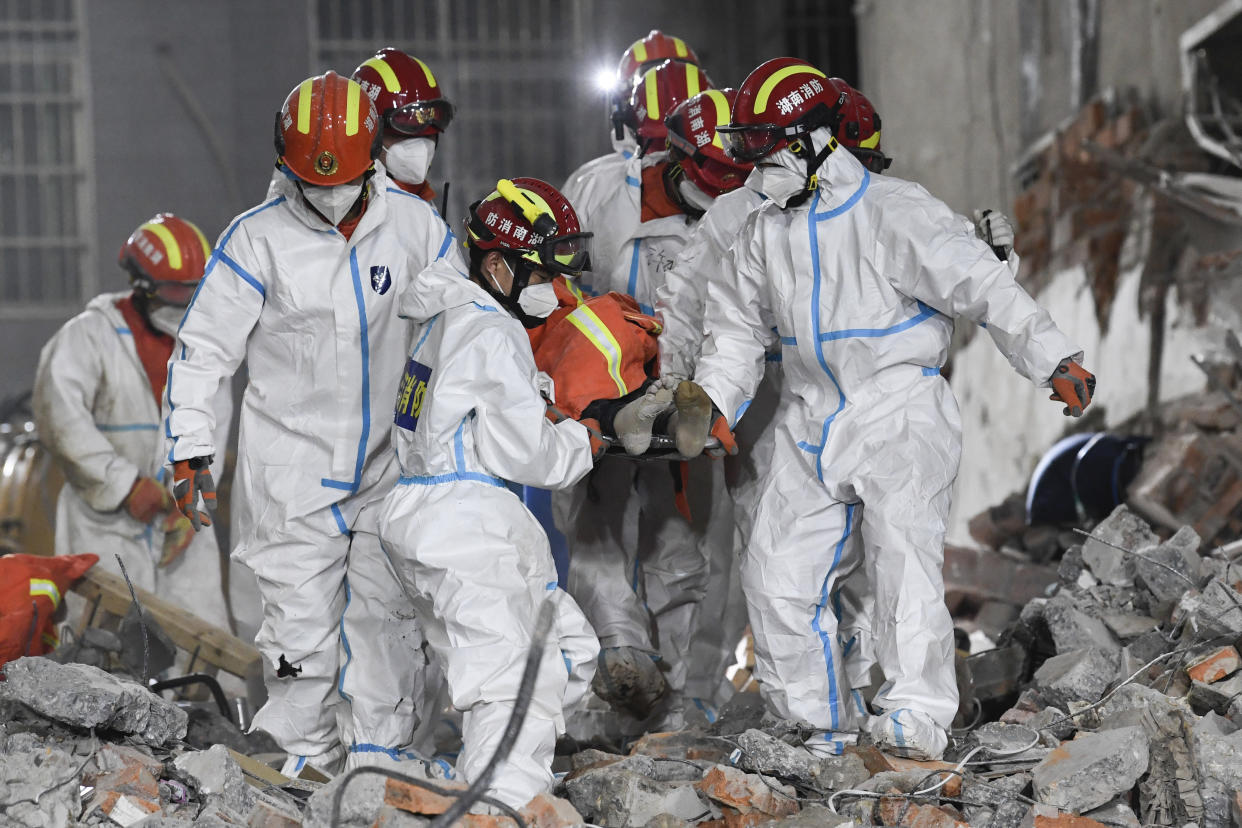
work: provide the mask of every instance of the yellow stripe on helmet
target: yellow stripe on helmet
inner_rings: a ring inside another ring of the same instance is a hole
[[[859,147],[870,149],[874,149],[880,145],[880,131],[876,130],[871,137],[859,142]]]
[[[355,135],[359,129],[359,105],[362,92],[360,85],[350,79],[347,83],[346,117],[345,130],[347,136]]]
[[[712,89],[705,92],[704,96],[709,99],[714,103],[716,112],[716,118],[715,125],[718,126],[730,123],[730,105],[726,96],[719,90]],[[717,147],[723,149],[722,140],[718,131],[714,131],[712,144]]]
[[[161,222],[150,222],[141,226],[138,231],[147,230],[157,237],[164,246],[168,263],[173,270],[180,270],[182,266],[181,250],[169,228]]]
[[[625,396],[629,391],[621,374],[621,347],[610,330],[588,305],[582,303],[566,317],[600,352],[606,362],[609,375],[617,387],[619,396]]]
[[[210,245],[205,236],[198,226],[191,222],[187,221],[186,222],[194,231],[199,239],[202,246],[205,263],[210,257]]]
[[[29,592],[30,596],[37,596],[42,595],[48,598],[52,601],[54,607],[59,607],[61,600],[61,594],[55,582],[47,579],[31,578],[29,582]]]
[[[642,40],[638,40],[630,46],[633,51],[635,60],[640,65],[648,61],[647,51],[646,47]]]
[[[423,71],[428,84],[432,87],[436,87],[437,83],[429,67],[421,60],[416,57],[411,56],[414,61],[420,66]]]
[[[363,66],[373,68],[381,79],[387,92],[392,93],[400,93],[401,87],[398,78],[393,70],[384,59],[377,56],[364,62]]]
[[[298,97],[297,128],[300,133],[310,134],[311,106],[314,78],[308,78],[300,85]]]
[[[687,93],[687,98],[697,95],[701,90],[699,83],[699,70],[697,66],[689,63],[685,64]]]
[[[672,37],[676,56],[684,58],[688,56],[688,50],[683,40],[677,37]]]
[[[827,77],[823,72],[808,65],[802,64],[784,67],[776,72],[764,81],[757,95],[755,105],[755,113],[760,114],[766,110],[769,98],[776,85],[790,76],[802,73],[809,73],[821,78]]]
[[[647,118],[657,120],[661,119],[658,94],[656,82],[656,70],[649,70],[646,74],[644,81],[645,87]]]

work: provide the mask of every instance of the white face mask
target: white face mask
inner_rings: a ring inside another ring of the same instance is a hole
[[[364,183],[358,182],[325,187],[306,185],[301,187],[304,196],[308,203],[335,226],[345,217],[361,194]]]
[[[182,307],[167,305],[161,305],[148,311],[148,318],[155,329],[170,336],[176,336],[180,325],[187,309]]]
[[[554,284],[549,282],[525,287],[519,295],[518,303],[523,312],[532,317],[541,318],[547,318],[559,305],[559,301],[556,295]]]
[[[696,185],[688,179],[684,177],[678,184],[678,189],[683,198],[690,204],[696,208],[705,212],[714,204],[715,199],[704,192]]]
[[[425,137],[406,138],[385,149],[382,161],[388,173],[397,181],[412,185],[416,185],[424,182],[437,145],[433,139]]]
[[[806,161],[796,157],[789,148],[783,148],[760,162],[755,169],[761,174],[760,189],[763,194],[783,208],[790,199],[804,190],[806,186]]]

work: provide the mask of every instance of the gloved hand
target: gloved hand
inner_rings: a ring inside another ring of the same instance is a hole
[[[190,518],[175,509],[165,516],[161,527],[164,533],[161,558],[158,565],[163,568],[178,559],[192,541],[195,533],[193,525]]]
[[[736,440],[728,425],[726,418],[722,415],[718,415],[712,424],[710,431],[711,436],[716,437],[719,442],[719,448],[709,449],[707,453],[713,457],[722,457],[726,455],[735,455],[739,452]]]
[[[204,526],[210,526],[212,522],[210,514],[216,510],[216,495],[215,486],[210,470],[211,457],[196,457],[189,459],[175,462],[173,494],[178,508],[189,519],[195,531]],[[200,496],[206,511],[202,511],[198,507]]]
[[[128,514],[136,520],[144,524],[150,524],[160,515],[175,511],[175,504],[171,495],[166,488],[153,478],[139,476],[122,502]]]
[[[1062,360],[1050,379],[1051,386],[1054,392],[1049,399],[1056,402],[1061,402],[1067,404],[1062,414],[1075,417],[1081,416],[1090,403],[1094,394],[1096,379],[1092,374],[1067,357]]]
[[[974,219],[976,226],[976,232],[979,238],[989,244],[1000,261],[1007,261],[1013,249],[1015,238],[1015,233],[1012,223],[1006,215],[998,211],[986,209],[974,211]]]
[[[579,421],[579,422],[588,429],[593,462],[597,462],[604,456],[612,442],[602,433],[599,421],[593,418],[585,418]]]

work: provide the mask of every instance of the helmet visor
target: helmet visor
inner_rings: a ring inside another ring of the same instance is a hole
[[[546,240],[540,245],[540,259],[545,268],[553,272],[575,276],[590,267],[590,255],[592,232],[584,232],[553,237]]]
[[[444,131],[452,120],[454,113],[454,107],[445,99],[425,102],[416,102],[387,112],[384,117],[385,127],[402,135],[424,137]]]
[[[850,147],[850,152],[869,170],[877,174],[882,174],[892,163],[892,159],[884,155],[881,151],[858,147]]]
[[[731,124],[718,128],[725,151],[732,159],[743,163],[756,161],[772,153],[785,138],[784,130],[775,124],[757,124],[737,125]]]
[[[191,282],[183,281],[159,281],[155,282],[152,290],[148,291],[148,295],[155,297],[165,304],[180,307],[184,307],[188,305],[201,280],[196,280]]]

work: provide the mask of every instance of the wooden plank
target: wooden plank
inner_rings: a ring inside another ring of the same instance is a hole
[[[256,648],[224,631],[203,621],[193,614],[142,589],[135,587],[135,591],[144,613],[155,621],[179,648],[191,653],[198,647],[198,659],[244,679],[263,659]],[[131,603],[130,592],[123,578],[96,566],[91,569],[74,585],[73,590],[91,602],[98,598],[100,611],[124,617]]]

